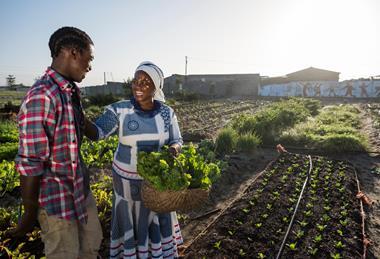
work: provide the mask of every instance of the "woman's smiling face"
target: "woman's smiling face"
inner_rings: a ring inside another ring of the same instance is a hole
[[[153,97],[155,92],[155,88],[154,84],[152,80],[146,72],[142,71],[137,71],[133,80],[132,81],[132,90],[134,97],[139,104],[144,103],[149,103],[149,102],[153,103]]]

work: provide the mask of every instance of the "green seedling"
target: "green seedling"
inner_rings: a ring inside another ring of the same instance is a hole
[[[297,232],[293,232],[295,235],[297,239],[301,239],[304,235],[304,231],[300,230],[295,231]]]
[[[337,241],[334,245],[335,248],[339,249],[343,249],[345,246],[341,241]]]
[[[328,225],[324,225],[318,224],[316,226],[318,231],[321,232],[323,232],[327,226]]]
[[[343,210],[339,213],[344,217],[347,217],[348,213],[347,210]]]
[[[323,207],[326,212],[329,212],[331,209],[331,207],[327,205]]]
[[[298,223],[299,223],[301,227],[306,227],[308,225],[308,221],[307,223],[304,219],[303,221],[298,221]]]
[[[329,222],[331,218],[331,217],[326,214],[323,214],[322,219],[324,222]]]
[[[344,227],[348,225],[348,219],[344,219],[346,220],[341,220],[339,221],[342,226]]]
[[[331,253],[330,255],[332,259],[341,259],[342,258],[340,254],[341,253],[337,253],[333,254]]]
[[[315,256],[317,254],[318,250],[318,248],[315,248],[309,247],[308,252],[309,255]]]
[[[291,251],[296,251],[297,250],[296,247],[297,243],[296,242],[294,243],[287,244],[287,245]]]
[[[260,253],[260,251],[257,255],[257,259],[262,259],[266,258],[266,257],[264,253]]]
[[[221,241],[218,241],[214,243],[213,247],[219,250],[220,250],[221,246]]]
[[[251,211],[247,208],[243,208],[242,211],[247,214]]]
[[[313,214],[312,210],[308,210],[303,212],[306,217],[311,217]]]
[[[314,242],[316,243],[320,243],[321,242],[323,238],[322,239],[322,235],[316,235],[318,236],[314,237]]]

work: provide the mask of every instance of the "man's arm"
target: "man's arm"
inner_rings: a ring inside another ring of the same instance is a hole
[[[21,219],[16,228],[11,230],[9,233],[15,237],[22,237],[33,229],[35,223],[37,219],[39,205],[38,202],[39,193],[40,181],[41,176],[26,176],[20,175],[20,181],[21,193],[24,209],[24,213],[21,218]]]
[[[84,119],[85,128],[84,129],[84,135],[91,140],[97,140],[99,139],[98,134],[98,130],[96,126],[86,117]]]
[[[16,228],[9,232],[15,236],[20,237],[32,230],[37,219],[39,204],[38,200],[40,191],[40,180],[45,171],[46,163],[49,159],[50,153],[49,136],[53,136],[56,124],[55,117],[55,109],[50,98],[43,93],[37,92],[29,92],[21,107],[18,115],[19,135],[19,149],[16,158],[16,168],[20,175],[20,187],[24,208],[24,212]]]

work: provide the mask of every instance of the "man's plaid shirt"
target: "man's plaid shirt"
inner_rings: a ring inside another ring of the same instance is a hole
[[[87,219],[87,214],[84,203],[85,199],[83,188],[83,176],[81,170],[77,170],[78,162],[78,149],[74,113],[71,101],[71,87],[69,82],[51,68],[48,68],[42,79],[38,80],[28,92],[22,104],[18,115],[19,131],[19,150],[16,159],[16,168],[21,175],[28,176],[41,176],[39,200],[39,205],[45,209],[49,215],[54,215],[67,220],[78,220],[85,223]],[[79,94],[79,89],[76,90],[74,94]]]

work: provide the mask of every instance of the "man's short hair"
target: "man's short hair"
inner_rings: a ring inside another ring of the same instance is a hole
[[[54,58],[58,56],[62,48],[66,47],[79,49],[77,50],[81,51],[87,49],[90,45],[94,45],[90,37],[83,31],[77,28],[73,27],[62,27],[56,31],[52,34],[49,40],[49,46],[51,53],[51,57]]]

